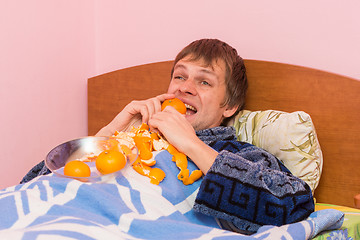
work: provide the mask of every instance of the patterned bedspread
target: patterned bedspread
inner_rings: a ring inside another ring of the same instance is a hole
[[[200,180],[191,185],[186,186],[177,180],[178,169],[171,160],[171,155],[165,150],[156,155],[157,165],[165,171],[166,175],[165,180],[158,185],[151,184],[148,178],[138,174],[131,167],[127,167],[115,178],[103,183],[85,183],[75,180],[58,177],[52,174],[39,177],[25,184],[13,186],[0,191],[0,233],[1,239],[310,239],[323,230],[337,229],[341,227],[344,215],[341,211],[328,209],[315,212],[306,220],[300,222],[279,227],[271,226],[262,226],[258,232],[250,236],[243,235],[220,229],[214,219],[193,211],[192,207],[201,182]],[[195,169],[195,165],[188,163],[190,171]]]

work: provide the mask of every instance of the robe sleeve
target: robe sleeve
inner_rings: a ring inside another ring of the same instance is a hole
[[[39,176],[44,175],[51,173],[51,172],[46,166],[44,162],[45,161],[41,161],[30,170],[23,178],[20,182],[20,184],[22,184],[30,181],[35,178]]]
[[[194,210],[217,218],[220,225],[228,230],[251,233],[256,232],[261,225],[274,225],[279,226],[303,220],[309,216],[314,210],[314,203],[312,193],[310,187],[302,180],[292,175],[280,161],[274,156],[264,150],[251,145],[235,153],[223,150],[219,153],[214,163],[204,178],[201,185],[194,204]]]

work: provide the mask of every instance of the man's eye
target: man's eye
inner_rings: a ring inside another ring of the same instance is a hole
[[[201,81],[201,84],[204,85],[211,85],[206,81]]]
[[[181,76],[175,76],[174,79],[184,80],[185,78]]]

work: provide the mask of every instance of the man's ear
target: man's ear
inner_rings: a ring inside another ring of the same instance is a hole
[[[228,105],[223,113],[223,117],[225,118],[229,118],[230,117],[237,111],[238,107],[239,106],[230,107]]]

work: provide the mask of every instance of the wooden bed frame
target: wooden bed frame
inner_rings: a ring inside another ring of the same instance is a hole
[[[292,65],[272,62],[253,60],[245,60],[249,84],[249,88],[247,96],[246,109],[251,110],[265,110],[272,109],[290,112],[300,110],[307,112],[312,117],[323,153],[324,161],[320,183],[315,192],[316,202],[335,204],[354,207],[354,196],[360,192],[360,108],[360,81],[346,77],[314,69]],[[132,100],[145,99],[166,92],[170,79],[170,72],[173,62],[167,61],[132,67],[112,72],[88,79],[88,134],[93,135],[112,120],[121,109]]]

